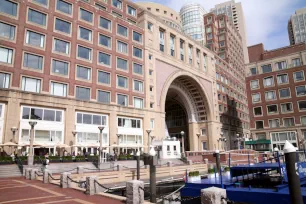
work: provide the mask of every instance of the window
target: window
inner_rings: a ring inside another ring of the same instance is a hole
[[[259,88],[259,81],[257,80],[252,80],[251,83],[251,89],[255,89]]]
[[[278,113],[278,109],[277,105],[267,105],[267,110],[268,114],[273,114]]]
[[[133,40],[141,43],[142,41],[142,34],[141,34],[137,32],[133,31]]]
[[[0,73],[0,88],[9,88],[10,82],[10,74],[4,73]]]
[[[83,21],[91,22],[89,23],[93,22],[93,13],[92,13],[81,8],[80,9],[80,19],[85,20]]]
[[[57,8],[57,10],[70,15],[72,14],[72,4],[69,3],[62,0],[57,0],[56,10]]]
[[[91,69],[89,68],[84,67],[79,65],[77,65],[77,78],[83,79],[86,80],[90,80],[91,78]]]
[[[295,58],[297,59],[292,59],[292,67],[296,67],[301,65],[300,58]]]
[[[128,61],[120,58],[117,58],[117,68],[124,70],[128,70]]]
[[[280,124],[279,119],[273,119],[269,120],[269,127],[271,128],[275,128],[280,127]]]
[[[136,91],[143,92],[143,82],[136,80],[134,80],[134,90]]]
[[[297,71],[299,72],[294,72],[294,80],[297,81],[303,81],[304,79],[304,72],[302,71]]]
[[[148,21],[147,28],[151,31],[153,31],[153,24],[149,22]]]
[[[98,93],[98,102],[109,104],[110,102],[110,92],[102,91],[99,90]]]
[[[112,5],[118,9],[120,9],[121,11],[122,7],[122,2],[119,0],[112,0]]]
[[[128,35],[128,29],[125,27],[118,24],[117,25],[117,33],[125,37],[129,36]]]
[[[265,87],[272,86],[274,85],[274,81],[272,75],[271,77],[267,77],[263,79],[263,83]]]
[[[27,77],[22,77],[22,90],[25,91],[34,92],[39,93],[40,91],[41,81],[40,79],[36,79]]]
[[[118,76],[117,77],[117,86],[123,88],[128,88],[128,79],[126,77]]]
[[[150,119],[150,129],[153,130],[155,126],[155,120],[154,119]]]
[[[0,63],[3,63],[12,64],[13,52],[13,50],[8,48],[0,47]]]
[[[256,94],[252,94],[252,102],[255,103],[260,101],[261,100],[260,97],[260,93],[254,93]]]
[[[275,65],[278,70],[282,70],[287,68],[287,64],[286,61],[283,61],[275,63]]]
[[[101,83],[106,84],[110,84],[110,73],[105,72],[101,71],[98,71],[98,82]]]
[[[70,43],[62,40],[56,39],[54,39],[54,51],[61,53],[68,54],[69,54],[70,47]]]
[[[138,108],[143,109],[143,99],[134,97],[134,108]]]
[[[257,73],[257,69],[255,68],[250,68],[250,71],[251,75],[256,75]]]
[[[263,129],[264,128],[264,124],[263,121],[256,121],[255,124],[256,125],[256,129]]]
[[[35,2],[43,5],[46,6],[48,5],[48,0],[32,0]]]
[[[175,36],[171,35],[170,36],[170,52],[171,56],[174,56],[175,54]]]
[[[106,7],[98,3],[95,3],[95,6],[98,8],[106,11],[108,9]]]
[[[17,10],[18,4],[8,0],[3,0],[2,2],[1,0],[0,12],[3,13],[14,16],[17,16]]]
[[[92,41],[92,31],[88,29],[81,27],[79,27],[79,36],[80,38],[88,41]]]
[[[34,32],[28,30],[26,34],[26,43],[31,45],[34,46],[43,48],[44,47],[45,35],[44,35]]]
[[[78,55],[77,55],[78,57],[86,60],[90,60],[92,59],[91,54],[92,54],[92,50],[89,48],[88,48],[78,45]]]
[[[129,15],[136,16],[136,9],[128,5],[128,7],[127,11]]]
[[[99,63],[109,66],[110,66],[111,58],[111,56],[110,55],[105,53],[99,52]]]
[[[36,24],[44,26],[46,26],[46,14],[44,14],[40,12],[36,11],[32,9],[29,9],[28,12],[28,21],[29,21]]]
[[[90,88],[88,88],[76,86],[76,99],[83,100],[90,100]]]
[[[117,95],[117,104],[120,105],[124,106],[128,106],[128,102],[127,97],[126,95],[118,94]]]
[[[52,62],[52,72],[56,74],[65,75],[65,76],[68,75],[68,63],[66,62],[60,61],[53,59]]]
[[[108,48],[111,48],[111,37],[110,37],[100,34],[99,37],[99,44]]]
[[[288,83],[288,75],[287,74],[283,74],[281,75],[277,75],[277,80],[278,84],[284,84]]]
[[[117,41],[117,48],[118,52],[125,53],[127,54],[128,52],[128,45],[127,44],[120,41]]]
[[[133,128],[141,128],[141,120],[139,119],[126,118],[122,118],[118,117],[118,127]],[[133,138],[134,140],[134,135]]]
[[[290,127],[294,126],[294,118],[285,118],[284,117],[283,122],[284,127]]]
[[[154,108],[154,103],[150,103],[150,108]]]
[[[77,112],[76,119],[76,123],[78,124],[95,125],[106,126],[107,124],[107,116],[103,115],[92,114],[88,113]]]
[[[72,33],[71,32],[71,23],[60,19],[56,18],[55,23],[55,30],[68,34]]]
[[[302,111],[306,110],[306,101],[298,101],[298,104],[299,110],[304,110]]]
[[[162,30],[159,31],[160,37],[160,51],[164,52],[165,37],[164,31]]]
[[[52,82],[51,83],[51,94],[53,95],[66,97],[67,95],[67,84]]]
[[[257,116],[261,116],[262,114],[262,107],[256,107],[252,110],[254,110],[254,115]]]
[[[262,73],[265,73],[272,72],[272,68],[271,64],[269,64],[261,66],[262,70]]]
[[[180,40],[180,58],[183,62],[184,60],[184,41]]]
[[[305,85],[301,86],[297,86],[296,88],[296,92],[297,96],[305,96],[306,94],[306,89]]]
[[[62,122],[62,112],[64,111],[53,109],[45,109],[41,108],[27,107],[23,106],[22,109],[22,119],[27,120],[40,120],[49,121]]]
[[[207,150],[207,142],[202,142],[202,150]]]
[[[265,92],[265,99],[268,100],[275,100],[276,99],[276,95],[275,91],[269,91]]]
[[[102,17],[100,17],[100,27],[102,27],[102,28],[107,30],[111,30],[111,21]]]
[[[306,125],[306,116],[302,116],[300,120],[302,122],[299,122],[303,125]],[[306,135],[306,133],[305,135],[306,131],[305,133],[304,131],[304,139]]]
[[[288,88],[284,88],[286,89],[280,89],[279,92],[279,97],[281,98],[285,98],[290,97],[290,89]]]
[[[2,22],[0,22],[0,36],[1,38],[5,38],[9,40],[14,40],[15,38],[15,31],[16,27]]]
[[[153,74],[153,70],[150,69],[149,71],[149,75],[152,76]]]
[[[134,73],[142,75],[143,73],[142,65],[134,63],[133,64],[133,71]]]
[[[24,53],[24,59],[23,66],[27,68],[39,70],[42,70],[43,64],[43,57],[41,56],[36,55],[28,53]]]
[[[133,48],[133,56],[140,58],[142,58],[142,50],[138,48],[134,47]]]
[[[283,103],[285,104],[281,104],[281,112],[284,113],[293,111],[292,103]]]

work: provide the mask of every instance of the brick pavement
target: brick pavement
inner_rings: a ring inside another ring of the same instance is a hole
[[[10,178],[0,179],[0,204],[10,203],[19,204],[31,204],[40,203],[47,204],[52,203],[75,204],[91,204],[95,203],[116,204],[121,204],[124,202],[99,195],[90,196],[85,194],[84,193],[74,189],[63,189],[56,185],[50,184],[44,184],[40,181],[36,180],[26,180],[21,177],[16,177],[14,178]]]

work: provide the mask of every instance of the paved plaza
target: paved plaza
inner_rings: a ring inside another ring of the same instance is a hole
[[[24,178],[18,177],[12,178],[0,179],[0,204],[8,203],[12,203],[16,204],[20,203],[24,204],[45,203],[53,203],[76,204],[87,204],[96,203],[117,204],[122,203],[121,201],[112,199],[97,195],[90,196],[85,194],[82,192],[72,189],[63,189],[56,185],[48,184],[44,184],[40,181],[25,180]]]

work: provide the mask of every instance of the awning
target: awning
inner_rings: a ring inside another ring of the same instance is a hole
[[[264,140],[259,140],[245,141],[245,145],[250,145],[265,144],[271,144],[271,142],[272,141],[268,140],[262,139]]]

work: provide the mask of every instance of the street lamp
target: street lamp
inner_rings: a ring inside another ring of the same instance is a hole
[[[16,127],[12,127],[11,130],[13,134],[13,140],[11,140],[15,143],[16,143],[15,140],[15,134],[17,130],[18,132],[18,128]]]
[[[148,135],[148,143],[147,141],[148,145],[148,154],[150,150],[150,134],[152,130],[149,129],[147,130],[146,131]]]
[[[185,156],[184,142],[184,136],[185,132],[183,131],[180,132],[180,133],[182,137],[182,155]]]
[[[101,169],[101,164],[103,161],[103,146],[102,148],[103,133],[104,127],[103,126],[99,126],[98,128],[100,131],[100,149],[99,147],[100,152],[99,157],[100,157],[99,162],[99,169]]]
[[[28,166],[33,166],[34,158],[34,152],[33,148],[34,138],[34,126],[38,123],[35,121],[29,121],[29,125],[31,126],[30,135],[30,149],[28,157]]]
[[[200,141],[199,136],[200,138],[200,133],[195,134],[197,135],[198,139],[198,149],[200,152],[200,146],[199,148]]]

